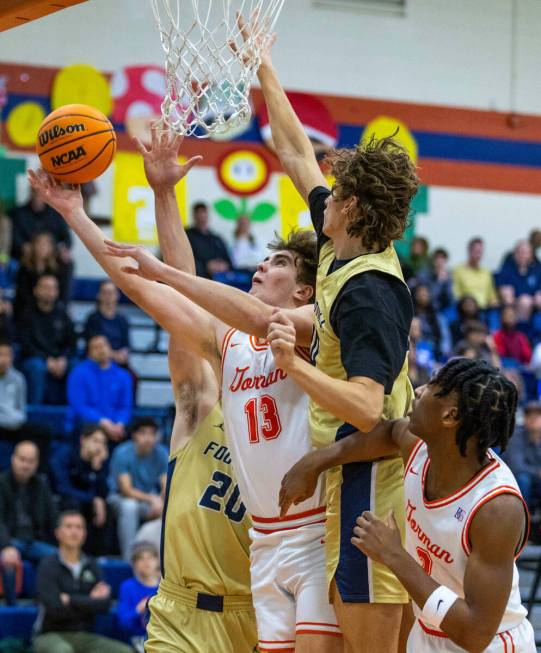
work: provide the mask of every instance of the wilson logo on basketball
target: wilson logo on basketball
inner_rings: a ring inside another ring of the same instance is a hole
[[[39,136],[39,144],[43,147],[49,143],[63,136],[86,131],[84,124],[81,123],[77,124],[71,124],[64,127],[57,125],[40,133]]]
[[[86,156],[86,152],[83,146],[76,147],[76,149],[51,157],[51,161],[54,168],[65,165],[77,160],[82,156]]]

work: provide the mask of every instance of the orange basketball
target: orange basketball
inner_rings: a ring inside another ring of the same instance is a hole
[[[48,115],[39,128],[36,147],[43,168],[61,182],[80,184],[91,181],[100,176],[110,165],[116,150],[116,135],[111,123],[104,114],[91,106],[79,104],[71,104],[60,107]]]

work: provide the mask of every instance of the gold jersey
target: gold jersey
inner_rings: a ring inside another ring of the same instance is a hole
[[[397,456],[359,467],[355,470],[348,466],[347,478],[342,467],[332,468],[327,474],[327,517],[326,528],[327,576],[329,583],[335,578],[340,594],[355,602],[402,603],[407,601],[407,595],[393,574],[384,566],[366,559],[366,565],[351,566],[347,550],[356,517],[365,509],[373,512],[380,518],[385,518],[390,510],[394,510],[399,526],[403,532],[404,511],[402,459]],[[317,276],[314,336],[311,353],[317,367],[332,378],[347,380],[347,374],[342,364],[340,342],[331,325],[330,315],[334,303],[344,285],[353,277],[368,271],[379,271],[393,276],[404,282],[398,258],[392,245],[382,253],[359,256],[327,275],[335,256],[332,244],[329,240],[321,247]],[[388,419],[403,417],[408,413],[413,397],[413,390],[407,375],[407,355],[391,391],[384,399],[383,418]],[[318,447],[326,446],[334,442],[342,421],[310,401],[310,425],[314,445]]]
[[[162,576],[166,581],[202,593],[220,595],[250,595],[249,547],[250,543],[248,532],[250,524],[233,472],[229,450],[226,444],[221,405],[217,404],[202,422],[188,443],[170,456],[167,481],[161,543]]]

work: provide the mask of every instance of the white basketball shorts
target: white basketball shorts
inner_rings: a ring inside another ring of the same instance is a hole
[[[334,610],[328,599],[325,553],[325,523],[319,523],[288,530],[279,530],[268,533],[260,533],[255,527],[249,532],[252,538],[251,559],[252,596],[256,615],[260,651],[267,653],[294,651],[296,635],[307,634],[341,637]]]

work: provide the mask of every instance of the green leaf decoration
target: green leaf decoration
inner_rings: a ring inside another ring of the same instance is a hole
[[[223,199],[218,201],[214,203],[214,208],[217,213],[224,218],[228,220],[236,220],[238,216],[238,209],[232,201],[227,199]]]
[[[251,220],[255,222],[262,222],[267,220],[274,216],[277,211],[277,207],[272,204],[267,202],[263,202],[256,205],[253,211],[251,216]]]

